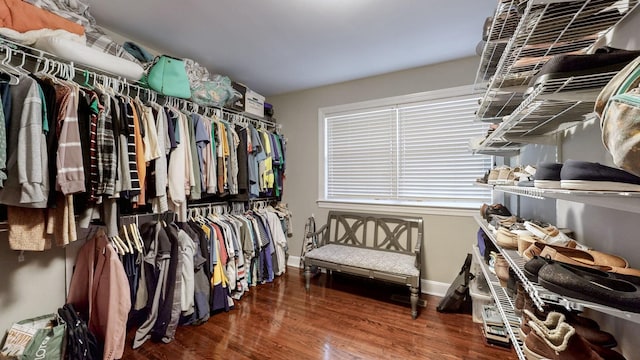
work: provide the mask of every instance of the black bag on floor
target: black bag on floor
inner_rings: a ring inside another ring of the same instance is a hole
[[[470,313],[472,308],[472,300],[469,293],[469,283],[475,276],[470,271],[472,256],[471,254],[467,254],[465,261],[459,273],[448,289],[446,294],[436,308],[438,312],[459,313]]]
[[[76,360],[97,360],[102,359],[102,352],[98,342],[94,334],[89,331],[87,324],[79,315],[75,310],[71,304],[66,304],[58,310],[58,314],[66,324],[67,337],[66,358]]]

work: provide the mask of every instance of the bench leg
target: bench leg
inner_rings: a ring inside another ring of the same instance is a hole
[[[417,318],[418,314],[417,308],[418,304],[419,296],[418,288],[416,287],[410,287],[410,298],[411,308],[412,318],[415,319]]]
[[[308,293],[310,289],[311,271],[311,266],[305,264],[304,277],[305,275],[305,288]]]

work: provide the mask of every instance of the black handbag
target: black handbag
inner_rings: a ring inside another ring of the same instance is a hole
[[[469,292],[469,283],[475,276],[470,271],[472,256],[471,254],[467,254],[465,261],[459,273],[448,289],[447,292],[436,308],[438,312],[455,313],[470,313],[472,308],[472,302]]]

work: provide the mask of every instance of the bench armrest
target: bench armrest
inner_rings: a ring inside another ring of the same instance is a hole
[[[324,236],[321,235],[327,230],[328,225],[324,223],[318,230],[314,232],[310,232],[306,233],[305,238],[306,239],[307,239],[318,236],[317,245],[319,246],[323,246],[324,244]]]
[[[415,266],[419,269],[420,269],[421,263],[421,241],[418,241],[413,251],[416,257],[415,264]]]
[[[321,234],[326,230],[327,226],[327,224],[324,224],[321,228],[314,232],[309,232],[304,236],[307,238],[314,237],[312,236],[317,236]]]

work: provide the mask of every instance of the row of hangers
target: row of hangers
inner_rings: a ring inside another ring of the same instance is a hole
[[[133,254],[137,251],[139,253],[143,253],[143,241],[137,225],[134,223],[127,224],[122,224],[119,234],[114,236],[110,238],[112,244],[116,250],[120,255]]]
[[[19,82],[19,77],[28,74],[28,73],[23,67],[26,61],[26,54],[22,53],[21,65],[17,66],[11,65],[11,63],[13,56],[14,50],[4,44],[0,46],[0,49],[6,54],[0,62],[0,70],[4,75],[3,80],[11,85],[17,85]]]
[[[143,253],[144,247],[142,237],[138,225],[138,217],[136,216],[133,218],[129,218],[128,220],[122,221],[125,218],[121,218],[121,224],[118,234],[109,238],[114,248],[119,255],[133,254],[137,253]]]

